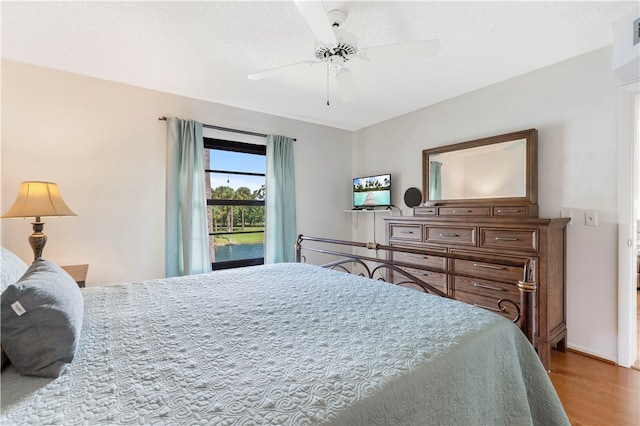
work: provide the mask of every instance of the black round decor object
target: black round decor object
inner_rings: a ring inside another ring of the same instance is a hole
[[[411,208],[416,206],[420,204],[422,200],[422,195],[419,189],[413,187],[408,189],[407,189],[404,195],[404,201],[407,206]]]

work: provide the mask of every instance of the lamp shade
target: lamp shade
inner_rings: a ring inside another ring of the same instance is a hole
[[[21,183],[18,194],[14,203],[5,214],[2,215],[3,218],[15,218],[53,216],[73,216],[77,215],[66,205],[59,192],[57,184],[49,182],[35,181],[26,181]]]

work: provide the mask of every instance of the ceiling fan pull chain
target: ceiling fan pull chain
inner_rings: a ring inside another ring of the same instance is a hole
[[[330,100],[329,99],[330,95],[329,88],[329,69],[330,65],[328,64],[331,62],[327,62],[327,106],[331,105],[330,104]]]

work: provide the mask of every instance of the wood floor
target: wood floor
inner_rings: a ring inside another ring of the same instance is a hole
[[[549,375],[554,386],[563,404],[570,421],[574,426],[589,425],[640,425],[640,360],[636,361],[633,369],[624,368],[595,359],[573,352],[562,353],[554,350],[551,356],[551,371]],[[638,355],[640,358],[640,289],[637,293],[638,345]]]
[[[640,371],[633,369],[625,368],[569,351],[565,353],[553,350],[551,357],[551,371],[549,375],[554,386],[564,406],[566,412],[572,425],[640,425]]]
[[[637,325],[636,329],[637,333],[637,341],[636,339],[637,347],[637,358],[634,364],[634,368],[640,370],[640,289],[638,289],[636,293],[637,293],[637,302],[636,307],[637,321]]]

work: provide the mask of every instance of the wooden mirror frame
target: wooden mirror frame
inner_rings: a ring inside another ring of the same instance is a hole
[[[464,206],[537,206],[537,129],[532,129],[520,131],[464,142],[423,150],[422,166],[423,170],[423,193],[424,201],[432,201],[438,206],[449,207]],[[510,197],[458,199],[429,200],[429,159],[430,155],[462,150],[487,145],[501,143],[526,138],[525,185],[526,194],[522,197]]]

